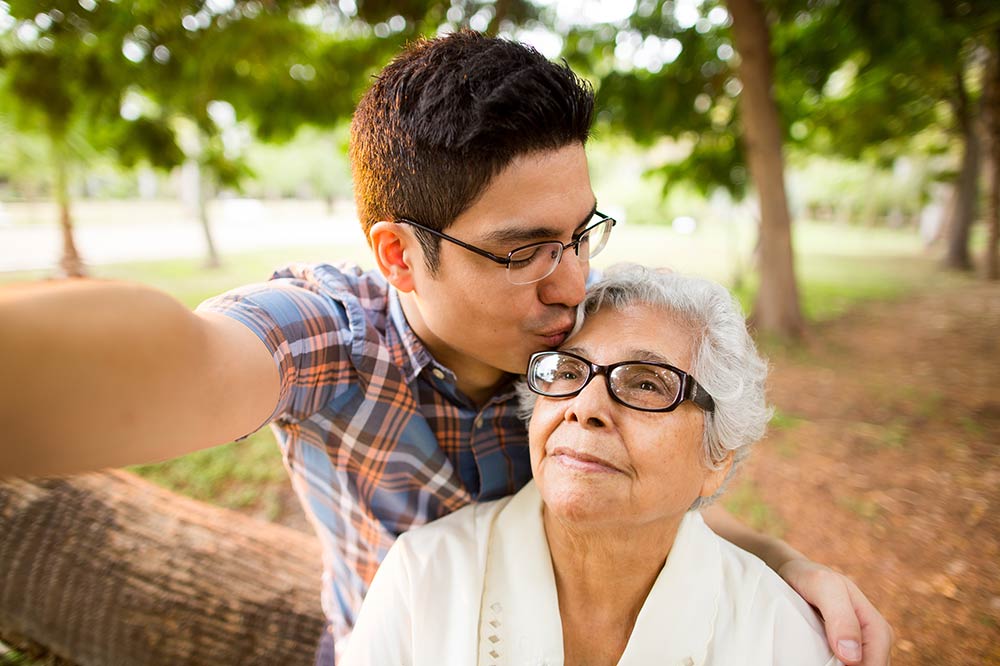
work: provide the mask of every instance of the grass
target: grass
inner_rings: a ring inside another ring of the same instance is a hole
[[[755,483],[745,478],[740,480],[724,494],[721,501],[724,507],[731,513],[739,518],[748,526],[760,532],[781,538],[786,530],[786,525],[777,513],[763,500]]]
[[[193,453],[167,462],[135,466],[131,470],[157,483],[199,500],[208,501],[230,508],[243,508],[262,505],[272,513],[276,510],[278,500],[274,491],[275,483],[284,481],[285,475],[273,434],[266,427],[244,440]]]
[[[871,500],[851,495],[842,495],[836,498],[836,504],[841,507],[870,522],[875,520],[880,516],[881,510],[880,506],[875,502]]]
[[[795,227],[798,273],[803,310],[809,321],[834,318],[861,301],[893,299],[948,278],[935,270],[913,232],[800,222]],[[276,489],[284,482],[284,471],[272,432],[265,428],[247,440],[210,449],[167,462],[132,468],[138,473],[176,491],[201,499],[232,507],[250,507],[268,517],[277,511]],[[353,260],[369,268],[373,263],[370,255],[355,246],[312,246],[261,251],[225,256],[222,269],[204,270],[199,260],[174,260],[99,266],[92,270],[94,277],[140,282],[165,290],[190,307],[211,296],[242,284],[266,280],[274,268],[290,261],[326,261]],[[754,238],[753,230],[733,223],[704,224],[693,234],[681,235],[666,227],[622,224],[618,227],[608,248],[594,263],[601,268],[620,261],[633,261],[698,274],[732,285],[735,277],[734,266],[748,266]],[[778,532],[783,529],[750,486],[741,485],[728,494],[728,502],[755,527]],[[45,271],[0,274],[0,283],[43,279]],[[878,437],[882,446],[894,447],[906,431],[889,427]],[[794,427],[798,421],[794,416],[777,412],[771,426],[780,430]],[[737,293],[748,310],[752,299],[753,281],[745,276]],[[965,424],[970,433],[977,431],[975,423]]]
[[[769,427],[776,430],[783,430],[792,429],[796,427],[804,421],[804,419],[785,412],[775,407]]]

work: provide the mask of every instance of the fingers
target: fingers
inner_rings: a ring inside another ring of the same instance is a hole
[[[821,595],[815,602],[811,601],[818,609],[823,617],[825,630],[829,646],[840,660],[849,665],[862,664],[863,650],[863,631],[845,579],[835,572],[828,570],[823,573],[823,581],[816,586],[821,591]]]
[[[856,585],[846,577],[824,566],[805,559],[798,559],[787,562],[778,572],[806,601],[817,609],[823,618],[826,636],[830,648],[841,661],[850,666],[889,666],[893,632],[888,623]]]
[[[862,632],[863,659],[860,666],[889,666],[891,657],[891,649],[893,642],[893,632],[891,626],[853,582],[845,578],[845,582],[849,591]]]
[[[847,579],[826,567],[805,559],[796,559],[785,564],[779,573],[804,599],[818,610],[824,621],[824,629],[830,649],[843,663],[853,666],[860,664],[863,654],[862,629],[847,583]]]

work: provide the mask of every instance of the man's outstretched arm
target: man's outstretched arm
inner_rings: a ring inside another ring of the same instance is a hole
[[[845,576],[823,565],[810,560],[783,541],[751,530],[718,505],[711,505],[702,512],[706,522],[719,536],[759,557],[809,603],[818,609],[824,620],[826,634],[831,650],[846,664],[868,666],[888,666],[893,638],[891,627],[855,584]]]
[[[0,290],[0,477],[67,473],[160,460],[233,440],[260,426],[276,406],[280,387],[279,374],[271,355],[257,336],[237,321],[218,314],[194,313],[168,295],[148,287],[118,283],[80,280],[67,282],[14,285]]]

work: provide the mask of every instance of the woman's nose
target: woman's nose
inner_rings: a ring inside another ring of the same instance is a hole
[[[564,416],[565,420],[572,422],[577,422],[587,427],[596,428],[609,427],[612,421],[610,411],[612,407],[612,400],[608,392],[606,381],[603,375],[593,377],[580,393],[571,398]]]

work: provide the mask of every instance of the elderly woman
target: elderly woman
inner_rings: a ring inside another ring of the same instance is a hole
[[[758,356],[737,305],[723,287],[700,279],[627,266],[609,271],[582,303],[576,331],[559,350],[533,354],[527,370],[527,386],[536,396],[528,427],[534,480],[512,498],[470,506],[400,537],[382,563],[365,601],[346,654],[347,664],[687,664],[784,664],[790,666],[836,664],[812,609],[761,561],[721,539],[705,526],[697,509],[714,497],[764,431],[769,415],[764,398],[765,363]]]

